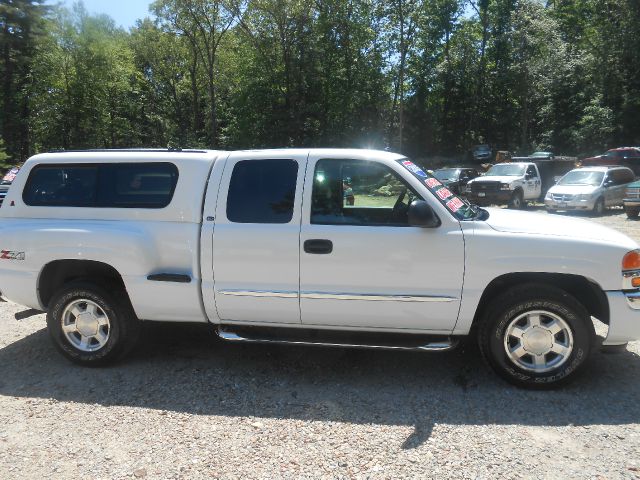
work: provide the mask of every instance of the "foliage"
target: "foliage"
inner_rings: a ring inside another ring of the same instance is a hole
[[[10,157],[7,153],[5,149],[4,139],[0,138],[0,168],[1,170],[5,170],[9,168],[11,166]]]
[[[416,156],[455,155],[461,159],[474,143],[490,143],[495,149],[527,152],[534,148],[552,149],[560,153],[592,154],[611,146],[640,144],[640,3],[634,0],[234,0],[156,0],[150,7],[155,18],[141,19],[129,32],[116,27],[109,17],[89,15],[80,2],[71,9],[43,6],[44,0],[13,0],[0,4],[0,73],[3,108],[0,114],[0,134],[6,141],[8,154],[18,160],[38,151],[57,149],[154,146],[232,148],[295,146],[341,146],[387,148]]]

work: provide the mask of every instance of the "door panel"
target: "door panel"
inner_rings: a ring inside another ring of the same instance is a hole
[[[312,196],[314,187],[325,198],[338,198],[341,178],[348,176],[338,168],[329,172],[316,170],[318,158],[311,158],[307,170],[301,237],[301,244],[310,239],[322,239],[332,241],[332,251],[328,254],[317,254],[301,252],[300,263],[301,312],[303,324],[342,327],[351,327],[449,331],[454,327],[459,308],[463,275],[464,250],[463,237],[459,223],[453,218],[443,218],[440,228],[429,229],[403,226],[400,216],[388,217],[385,224],[384,207],[377,210],[375,215],[358,215],[358,209],[365,210],[385,201],[387,191],[399,191],[400,182],[395,177],[386,185],[375,184],[374,179],[356,174],[350,176],[355,199],[353,206],[343,204],[341,211],[333,213],[338,224],[331,224],[329,213],[317,214],[318,195]],[[322,190],[317,181],[318,176],[325,182],[337,182],[333,193]],[[431,195],[426,189],[414,193],[424,197]],[[316,219],[325,224],[311,223],[312,210]],[[333,159],[346,165],[354,160]],[[361,222],[367,223],[371,219],[375,225],[351,224]],[[393,193],[390,197],[392,205],[396,198]],[[384,179],[393,178],[389,173]]]
[[[230,156],[223,175],[217,208],[213,239],[214,286],[216,307],[221,321],[289,323],[300,324],[299,295],[299,237],[302,188],[295,188],[303,183],[306,155],[290,155],[286,158],[272,159],[260,157],[270,153],[243,154],[239,152]],[[292,173],[291,164],[297,165],[297,170]]]

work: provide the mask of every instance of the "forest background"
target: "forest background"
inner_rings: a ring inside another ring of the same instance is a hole
[[[494,149],[527,153],[535,149],[549,149],[561,154],[590,155],[611,147],[640,144],[640,0],[224,0],[158,0],[150,4],[149,15],[125,31],[106,15],[90,15],[81,2],[69,9],[45,4],[43,0],[0,0],[0,163],[15,164],[37,152],[66,149],[152,147],[241,149],[275,147],[345,147],[389,149],[419,158],[444,157],[464,159],[472,145],[488,142]]]

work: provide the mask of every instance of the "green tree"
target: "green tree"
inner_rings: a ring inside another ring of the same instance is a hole
[[[6,169],[10,167],[11,166],[11,162],[10,161],[11,157],[7,154],[5,147],[4,141],[1,137],[0,140],[0,169]]]
[[[140,98],[135,88],[137,74],[126,32],[115,27],[113,20],[105,16],[89,16],[81,3],[77,4],[72,13],[62,9],[51,23],[50,35],[36,57],[34,68],[34,83],[30,97],[30,107],[34,113],[31,123],[40,147],[49,149],[90,148],[111,148],[140,145],[140,138],[137,115]]]
[[[34,58],[38,49],[38,42],[43,33],[44,18],[48,10],[44,5],[44,0],[13,0],[0,2],[0,70],[2,98],[2,108],[0,112],[0,135],[6,140],[8,150],[13,157],[25,159],[31,152],[28,123],[31,113],[29,109],[29,97],[32,86],[32,69]]]
[[[151,6],[154,12],[166,30],[170,32],[174,32],[187,38],[199,60],[202,64],[206,75],[209,106],[209,114],[208,143],[211,148],[217,145],[218,123],[217,102],[218,54],[221,42],[226,34],[244,10],[244,5],[220,0],[158,0]]]

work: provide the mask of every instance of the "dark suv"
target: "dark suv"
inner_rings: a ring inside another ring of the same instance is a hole
[[[444,168],[434,171],[433,175],[453,192],[457,194],[464,194],[465,192],[467,183],[480,175],[477,169],[465,167],[453,167],[449,168]]]

